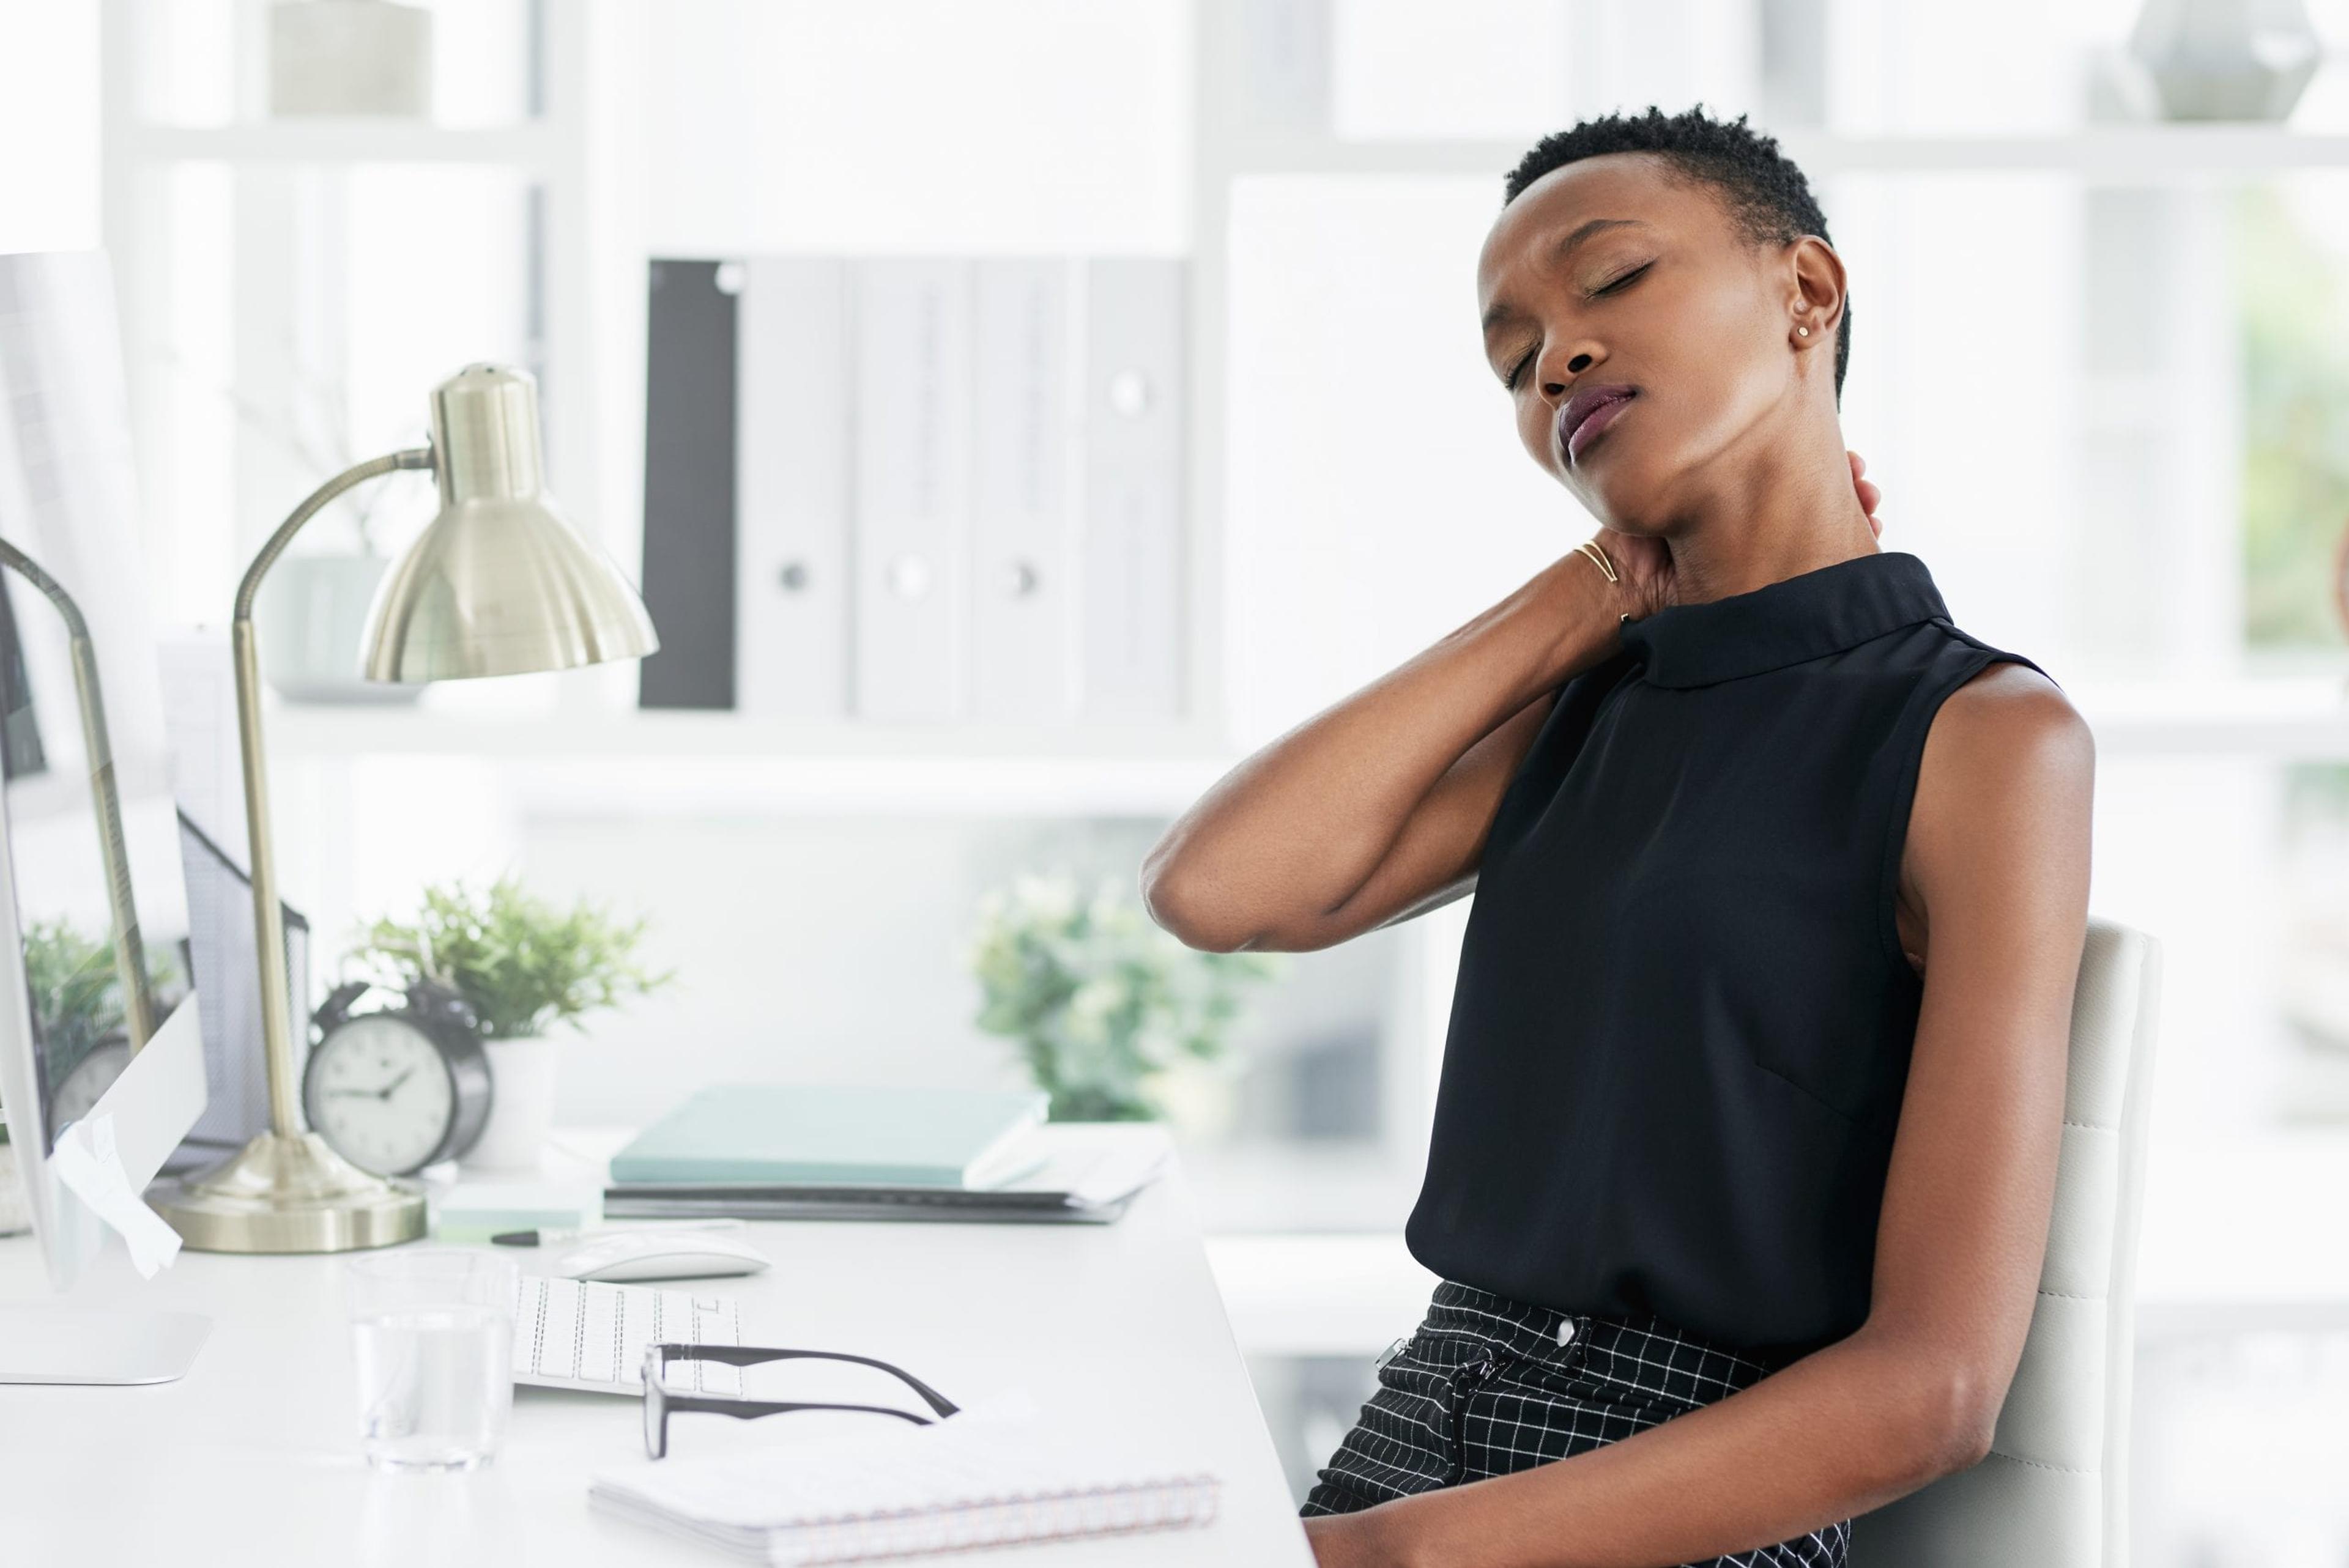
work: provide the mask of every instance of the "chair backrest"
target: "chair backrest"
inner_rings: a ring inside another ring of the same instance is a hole
[[[2048,1243],[2026,1342],[1986,1460],[1855,1520],[1849,1556],[1851,1568],[1968,1568],[2027,1563],[2035,1568],[2126,1568],[2127,1450],[2134,1338],[2135,1279],[2160,965],[2159,943],[2141,932],[2102,919],[2089,920],[2072,1016],[2062,1148]]]

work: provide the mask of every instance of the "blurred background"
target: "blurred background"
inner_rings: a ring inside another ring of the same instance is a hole
[[[657,469],[665,431],[708,431],[699,392],[662,380],[664,275],[747,314],[773,261],[1040,260],[1107,300],[1104,257],[1149,280],[1148,376],[1109,394],[1171,414],[1149,504],[1096,532],[1080,489],[1052,538],[1098,588],[1090,608],[1063,609],[1038,701],[992,707],[944,645],[936,704],[885,700],[872,648],[853,643],[824,689],[768,702],[749,663],[438,686],[389,707],[301,663],[432,512],[429,480],[408,474],[304,535],[316,590],[274,608],[271,730],[285,892],[309,919],[314,1002],[362,920],[412,907],[423,882],[502,872],[648,919],[647,953],[678,985],[596,1021],[563,1065],[561,1119],[616,1124],[720,1078],[1018,1084],[1015,1043],[983,1028],[968,948],[986,892],[1029,875],[1133,891],[1139,858],[1172,818],[1243,756],[1453,630],[1590,531],[1588,519],[1520,449],[1475,329],[1474,262],[1508,170],[1540,134],[1602,110],[1702,104],[1775,131],[1816,188],[1852,279],[1846,434],[1884,489],[1885,544],[1925,557],[1962,626],[2043,663],[2095,723],[2100,750],[2093,907],[2158,935],[2168,955],[2142,1252],[2135,1493],[2140,1564],[2349,1563],[2349,0],[2251,5],[2165,0],[445,0],[430,12],[426,90],[396,114],[295,101],[272,77],[273,6],[253,0],[0,0],[0,251],[101,247],[112,253],[133,396],[156,616],[201,660],[245,562],[297,498],[351,461],[423,439],[426,390],[464,361],[505,358],[541,378],[553,487],[582,526],[646,585],[670,651],[692,642],[654,593],[681,562],[739,590],[723,618],[744,660],[781,616],[750,512],[685,495]],[[1240,1339],[1299,1495],[1370,1386],[1369,1357],[1414,1323],[1431,1283],[1402,1253],[1467,903],[1281,965],[1227,1028],[1226,1068],[1164,1088]],[[885,387],[859,392],[867,425],[919,445],[937,407]],[[2228,102],[2193,100],[2196,50],[2233,70]],[[1082,447],[1080,408],[1045,427]],[[740,426],[740,461],[778,433]],[[975,603],[997,564],[967,560]]]

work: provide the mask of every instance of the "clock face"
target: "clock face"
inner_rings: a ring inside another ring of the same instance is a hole
[[[59,1129],[88,1115],[131,1060],[128,1041],[117,1038],[103,1042],[83,1058],[51,1094],[49,1119],[51,1127]]]
[[[336,1027],[317,1047],[305,1077],[305,1108],[313,1126],[338,1153],[360,1167],[378,1174],[404,1174],[419,1169],[439,1150],[449,1133],[456,1108],[450,1073],[431,1039],[412,1025],[396,1017],[362,1016]]]

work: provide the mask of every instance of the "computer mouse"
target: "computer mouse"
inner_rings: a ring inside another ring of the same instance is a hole
[[[749,1274],[767,1269],[771,1261],[755,1247],[726,1234],[706,1231],[647,1231],[609,1233],[582,1242],[551,1260],[550,1273],[561,1278],[609,1282],[673,1279]]]

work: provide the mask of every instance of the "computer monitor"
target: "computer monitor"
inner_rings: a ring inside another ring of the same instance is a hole
[[[129,1192],[140,1192],[205,1107],[205,1073],[189,945],[188,911],[138,517],[138,492],[109,267],[95,253],[0,256],[0,1104],[53,1288],[71,1287],[112,1232],[57,1174],[59,1141],[78,1121],[112,1146]],[[153,1381],[191,1345],[185,1320],[92,1317],[10,1305],[0,1326],[0,1381]]]

